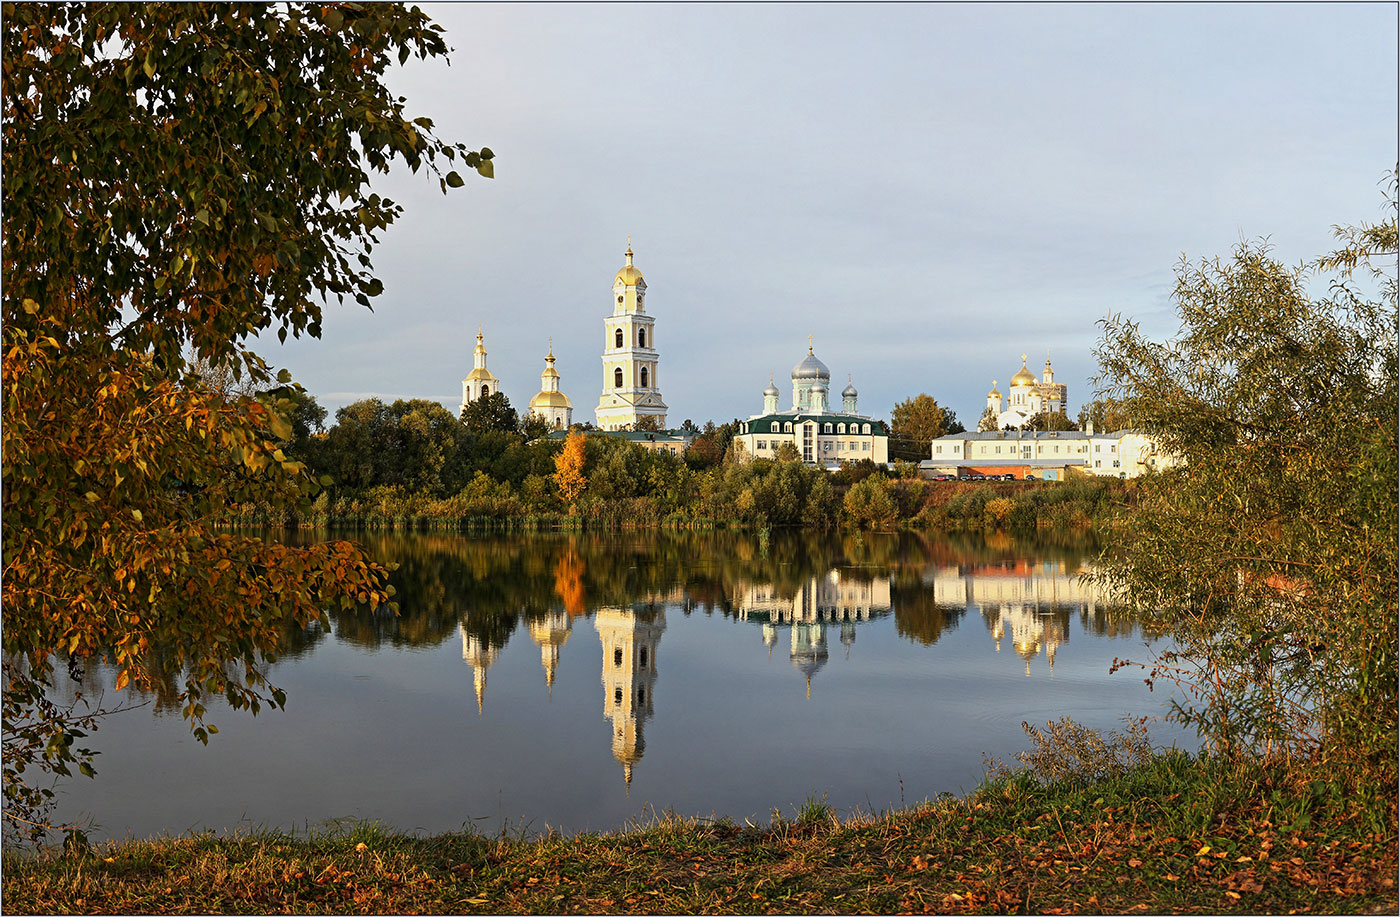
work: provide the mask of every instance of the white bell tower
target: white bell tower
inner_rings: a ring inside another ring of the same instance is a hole
[[[647,286],[640,271],[634,266],[629,237],[625,266],[616,273],[612,291],[614,301],[612,314],[605,319],[605,345],[602,357],[603,389],[595,413],[598,427],[605,430],[633,428],[642,417],[655,417],[659,428],[665,428],[667,407],[660,393],[658,371],[659,356],[655,339],[654,317],[645,312],[644,302]]]

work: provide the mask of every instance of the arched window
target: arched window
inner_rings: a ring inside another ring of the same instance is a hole
[[[624,345],[624,337],[622,329],[618,328],[615,333],[615,348],[621,349]]]
[[[615,688],[614,697],[614,706],[621,706],[622,700],[622,689],[619,687]]]
[[[640,667],[645,668],[647,665],[647,647],[640,647]]]
[[[614,387],[619,388],[623,386],[623,372],[621,368],[616,368],[614,372]]]
[[[868,423],[863,425],[862,433],[868,435],[871,431],[870,425]]]
[[[638,687],[638,699],[639,705],[645,703],[645,687]]]
[[[646,328],[638,328],[638,346],[643,348],[646,347]]]
[[[648,387],[648,378],[649,380],[648,370],[646,367],[642,367],[640,371],[640,383],[642,388]]]
[[[623,660],[623,652],[621,648],[615,648],[614,653],[614,663],[615,667],[621,667]]]
[[[490,394],[489,386],[483,385],[481,391],[481,395],[484,397]]]
[[[784,422],[784,432],[792,432],[792,422]]]
[[[829,434],[833,432],[833,426],[830,422],[824,423],[823,433]]]
[[[839,423],[837,426],[837,432],[840,434],[846,434],[846,425],[843,423]]]

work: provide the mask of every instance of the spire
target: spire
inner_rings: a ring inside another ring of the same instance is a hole
[[[478,703],[478,714],[482,716],[484,704],[484,690],[486,682],[486,670],[485,666],[474,666],[474,684],[476,696]]]
[[[625,252],[626,264],[629,267],[633,266],[633,252],[631,246],[631,238],[629,233],[628,236],[628,241],[627,248]]]
[[[813,355],[813,335],[809,333],[809,355]]]

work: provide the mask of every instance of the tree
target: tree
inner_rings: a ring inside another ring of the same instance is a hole
[[[554,478],[562,499],[570,508],[570,513],[574,513],[574,507],[587,482],[584,476],[586,437],[577,431],[568,433],[562,450],[555,459],[556,467]]]
[[[994,408],[989,405],[984,411],[978,423],[978,432],[993,432],[998,429],[999,421],[999,417]]]
[[[803,459],[801,453],[791,440],[784,440],[774,454],[774,459],[781,463],[794,462],[799,462]]]
[[[480,433],[491,431],[515,432],[519,429],[520,423],[517,413],[503,393],[498,391],[477,398],[466,405],[461,412],[461,421],[471,432]]]
[[[1106,397],[1099,397],[1081,407],[1078,418],[1079,429],[1088,431],[1088,424],[1092,423],[1096,433],[1114,432],[1133,428],[1134,424],[1128,415],[1124,404],[1114,399]]]
[[[882,476],[870,475],[855,484],[847,491],[842,504],[843,512],[852,523],[862,528],[881,529],[890,527],[897,516],[897,506],[891,494],[888,480]]]
[[[932,441],[947,432],[947,412],[929,395],[923,393],[899,403],[892,409],[889,449],[891,459],[921,460],[930,456]]]
[[[3,269],[3,650],[24,665],[6,666],[4,721],[38,713],[48,736],[41,752],[4,751],[5,816],[42,822],[25,765],[62,772],[73,759],[74,719],[34,706],[59,660],[75,664],[101,653],[114,663],[116,687],[150,684],[157,657],[181,673],[183,711],[202,742],[206,696],[221,693],[235,710],[282,705],[284,697],[263,674],[293,625],[324,618],[326,608],[388,601],[386,572],[345,541],[292,547],[220,528],[230,505],[258,501],[276,507],[305,506],[317,483],[283,451],[292,403],[276,394],[227,398],[203,381],[197,367],[223,367],[263,389],[272,372],[249,348],[249,335],[276,327],[278,337],[321,334],[322,301],[349,297],[365,306],[384,289],[369,260],[373,245],[402,209],[369,190],[369,172],[386,172],[396,160],[437,175],[444,191],[463,179],[437,165],[460,159],[489,177],[492,155],[439,141],[426,118],[412,119],[383,81],[391,62],[445,55],[443,37],[420,11],[396,5],[37,4],[6,6],[3,36]]]
[[[943,435],[962,433],[966,432],[966,428],[957,418],[955,411],[946,407],[941,407],[944,431]]]
[[[541,439],[549,435],[553,428],[547,420],[537,414],[527,413],[520,418],[519,427],[521,434],[528,440]]]
[[[1070,431],[1076,429],[1075,424],[1069,420],[1067,416],[1058,412],[1051,411],[1038,413],[1029,418],[1022,428],[1033,431]]]
[[[645,415],[638,418],[632,429],[638,431],[659,432],[663,429],[661,425],[659,417],[655,415]]]
[[[1393,181],[1384,223],[1338,230],[1344,248],[1307,265],[1289,268],[1273,260],[1265,244],[1242,244],[1229,259],[1179,265],[1175,293],[1182,328],[1174,339],[1158,344],[1121,316],[1107,318],[1098,348],[1102,390],[1184,467],[1146,478],[1124,530],[1104,558],[1104,575],[1148,621],[1169,631],[1174,645],[1158,657],[1154,675],[1174,678],[1194,692],[1178,698],[1176,715],[1200,729],[1220,750],[1294,760],[1381,767],[1394,779],[1397,700],[1397,460],[1396,223]],[[1375,273],[1357,280],[1351,272],[1369,264]],[[1331,281],[1331,293],[1318,297],[1319,281]]]

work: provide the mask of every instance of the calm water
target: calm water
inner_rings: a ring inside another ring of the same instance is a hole
[[[176,707],[148,695],[149,706],[111,718],[96,736],[98,778],[64,784],[62,817],[93,814],[101,837],[253,826],[304,828],[343,818],[377,820],[401,829],[436,832],[473,824],[483,831],[604,830],[662,811],[766,822],[775,807],[787,815],[813,796],[842,811],[887,809],[945,792],[968,792],[983,776],[983,752],[1006,757],[1028,746],[1019,724],[1069,716],[1098,728],[1120,728],[1125,717],[1163,712],[1167,697],[1150,693],[1132,670],[1108,674],[1113,657],[1146,658],[1147,636],[1076,577],[1093,554],[1091,546],[974,537],[775,534],[546,535],[480,538],[427,533],[363,537],[377,557],[395,562],[400,614],[340,614],[329,630],[294,633],[295,649],[271,668],[272,681],[287,691],[289,708],[253,717],[211,705],[209,719],[221,729],[205,748],[192,738]],[[93,665],[82,687],[92,697],[111,683],[111,672]],[[1187,741],[1161,726],[1158,741]]]

